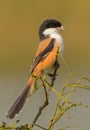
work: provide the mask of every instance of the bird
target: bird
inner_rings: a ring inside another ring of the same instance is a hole
[[[11,119],[13,119],[18,113],[19,115],[19,111],[20,113],[22,109],[26,101],[26,100],[31,94],[34,88],[34,82],[35,84],[34,80],[33,75],[38,78],[39,77],[46,73],[46,69],[47,70],[53,67],[56,63],[56,57],[58,49],[59,49],[59,52],[63,52],[64,48],[64,43],[63,39],[61,35],[61,31],[65,29],[64,28],[60,21],[55,19],[48,19],[44,20],[41,24],[38,32],[39,36],[39,40],[40,42],[38,48],[36,52],[35,57],[32,63],[30,73],[31,71],[31,73],[28,80],[26,85],[14,102],[11,106],[6,115],[6,118]],[[47,74],[50,76],[52,76],[49,73]]]

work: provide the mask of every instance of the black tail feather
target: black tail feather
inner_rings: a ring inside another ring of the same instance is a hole
[[[28,86],[30,85],[26,86],[20,95],[20,96],[17,97],[17,98],[9,110],[6,115],[6,118],[13,119],[17,113],[18,114],[20,112],[24,105],[29,93],[30,86]]]

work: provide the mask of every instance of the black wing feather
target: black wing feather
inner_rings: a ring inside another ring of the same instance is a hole
[[[33,72],[35,68],[40,62],[44,60],[49,53],[50,52],[51,52],[54,47],[54,45],[55,39],[52,39],[49,45],[36,57],[33,62],[31,69],[31,74]]]

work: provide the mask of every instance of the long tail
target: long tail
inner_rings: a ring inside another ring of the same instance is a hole
[[[31,76],[27,84],[27,85],[23,90],[19,96],[17,98],[13,104],[8,111],[6,115],[6,118],[13,119],[15,116],[16,115],[21,111],[26,101],[27,97],[31,94],[34,84],[33,78]]]

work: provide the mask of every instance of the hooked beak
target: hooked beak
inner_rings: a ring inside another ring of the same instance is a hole
[[[64,31],[65,29],[62,25],[60,28],[60,31]]]
[[[66,29],[62,26],[58,28],[58,30],[63,31]]]

